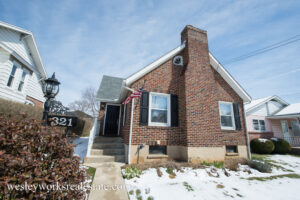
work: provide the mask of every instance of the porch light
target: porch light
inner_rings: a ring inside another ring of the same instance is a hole
[[[52,77],[45,80],[44,83],[45,81],[43,88],[44,97],[46,98],[46,102],[44,104],[44,110],[43,115],[44,125],[46,126],[48,122],[48,115],[51,104],[51,100],[55,98],[59,91],[59,87],[60,83],[55,77],[55,73],[53,73]]]

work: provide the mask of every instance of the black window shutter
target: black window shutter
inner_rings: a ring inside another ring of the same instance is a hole
[[[148,115],[149,99],[149,92],[143,91],[142,94],[141,98],[140,111],[140,125],[148,125]]]
[[[174,127],[178,126],[178,97],[177,95],[173,95],[172,93],[171,98],[171,125],[172,127],[176,126]]]
[[[234,113],[235,124],[236,130],[241,130],[241,123],[239,111],[239,104],[237,103],[233,103],[233,107]]]

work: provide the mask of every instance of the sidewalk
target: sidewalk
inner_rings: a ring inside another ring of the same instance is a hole
[[[96,171],[93,182],[93,185],[97,186],[102,186],[104,185],[109,187],[118,186],[122,187],[121,189],[117,190],[110,189],[92,190],[89,195],[89,200],[128,200],[128,195],[123,178],[122,176],[120,167],[124,164],[122,163],[118,163],[114,162],[108,163],[102,163],[101,164],[95,163],[89,163],[85,165],[96,168]]]

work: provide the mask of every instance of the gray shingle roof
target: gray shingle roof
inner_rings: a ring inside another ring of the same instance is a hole
[[[104,101],[109,102],[109,101],[113,102],[119,99],[124,79],[121,78],[108,76],[104,75],[101,82],[100,86],[98,90],[96,98],[100,101]]]

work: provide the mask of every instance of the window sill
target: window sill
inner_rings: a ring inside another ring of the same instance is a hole
[[[226,153],[226,156],[238,156],[240,154],[238,153]]]
[[[147,157],[147,159],[155,159],[168,158],[168,155],[160,154],[149,154]]]

